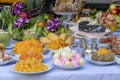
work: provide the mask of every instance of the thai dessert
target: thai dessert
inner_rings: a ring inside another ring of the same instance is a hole
[[[65,66],[69,67],[76,66],[80,66],[84,64],[84,60],[78,52],[69,48],[70,47],[64,47],[66,48],[61,48],[56,52],[54,52],[54,55],[52,61],[55,65],[60,66]]]
[[[114,61],[115,58],[113,53],[110,51],[104,48],[101,48],[100,50],[99,48],[97,52],[93,51],[92,54],[92,60],[96,61],[105,62],[110,62]]]
[[[0,63],[3,62],[10,61],[12,59],[9,54],[8,55],[5,51],[6,47],[3,43],[0,43]]]

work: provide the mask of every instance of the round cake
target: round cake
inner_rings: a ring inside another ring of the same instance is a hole
[[[113,54],[108,50],[104,48],[99,49],[97,52],[93,52],[92,56],[92,60],[97,61],[106,62],[110,62],[114,61],[114,54]]]

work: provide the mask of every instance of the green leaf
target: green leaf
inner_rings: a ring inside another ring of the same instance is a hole
[[[39,27],[36,34],[38,37],[41,33],[42,35],[42,28]]]
[[[22,40],[23,36],[23,32],[22,32],[21,28],[14,28],[13,31],[13,36],[12,34],[13,39],[18,40]]]
[[[8,26],[8,33],[11,35],[13,35],[13,28],[12,23],[9,23]]]

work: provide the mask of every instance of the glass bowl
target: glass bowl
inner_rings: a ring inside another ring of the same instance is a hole
[[[5,30],[0,30],[0,42],[5,44],[7,47],[10,43],[10,40],[11,38],[8,32],[4,31]]]

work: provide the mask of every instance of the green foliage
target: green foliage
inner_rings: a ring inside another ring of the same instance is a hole
[[[13,31],[13,36],[12,34],[13,39],[18,40],[22,40],[23,36],[22,30],[19,28],[14,28]]]
[[[4,8],[1,13],[2,17],[3,20],[4,18],[4,22],[3,26],[6,30],[8,27],[9,22],[10,23],[14,23],[14,22],[16,18],[16,16],[13,16],[9,11],[9,9]]]
[[[26,0],[26,7],[29,9],[33,9],[42,10],[44,8],[45,4],[48,0]]]

